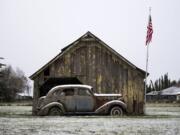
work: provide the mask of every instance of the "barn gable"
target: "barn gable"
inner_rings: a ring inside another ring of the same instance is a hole
[[[108,49],[111,53],[115,54],[118,58],[122,60],[126,63],[131,67],[134,69],[138,70],[141,74],[142,73],[143,76],[145,76],[145,71],[137,67],[121,55],[113,49],[100,39],[90,32],[89,31],[86,33],[78,39],[69,45],[65,47],[62,50],[61,48],[61,52],[46,64],[41,68],[33,74],[30,77],[30,79],[34,80],[36,77],[37,76],[42,72],[50,65],[65,54],[66,53],[72,48],[77,45],[80,41],[95,41],[99,43],[101,45]]]

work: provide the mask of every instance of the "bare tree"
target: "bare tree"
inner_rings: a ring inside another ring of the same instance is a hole
[[[3,76],[1,79],[0,84],[0,97],[4,99],[6,101],[11,101],[15,99],[17,93],[19,93],[29,90],[29,87],[28,80],[25,76],[23,72],[19,69],[18,68],[15,72],[11,66],[8,66],[6,67],[2,70]]]

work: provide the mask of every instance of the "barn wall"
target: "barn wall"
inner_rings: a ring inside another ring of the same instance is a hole
[[[142,78],[141,74],[137,74],[139,73],[132,70],[128,70],[128,88],[127,92],[128,90],[127,98],[128,96],[127,101],[127,105],[129,113],[139,114],[143,114],[144,110],[143,111],[144,107],[144,87],[143,76]]]
[[[82,41],[77,44],[72,48],[71,48],[61,57],[48,67],[50,72],[49,76],[44,76],[43,71],[34,81],[34,99],[33,108],[35,108],[37,101],[39,97],[39,88],[48,77],[76,77],[85,84],[92,85],[96,93],[122,93],[124,99],[128,106],[128,112],[138,114],[143,112],[143,103],[144,99],[143,94],[144,96],[143,87],[144,89],[143,77],[135,70],[126,63],[120,59],[114,54],[112,53],[98,42],[91,40],[93,41]]]
[[[93,86],[95,88],[96,92],[102,93],[103,92],[110,93],[115,92],[113,93],[118,93],[123,92],[122,89],[124,89],[128,76],[128,71],[126,63],[124,63],[120,60],[107,49],[103,47],[95,42],[91,42],[87,44],[87,42],[82,42],[76,47],[75,47],[66,54],[64,55],[63,60],[59,60],[54,63],[55,71],[56,76],[75,76],[79,78],[82,82]]]
[[[36,107],[40,93],[39,89],[44,80],[44,77],[42,73],[37,77],[35,78],[34,83],[33,99],[33,108],[32,109],[33,115],[36,115],[37,114],[36,109]]]

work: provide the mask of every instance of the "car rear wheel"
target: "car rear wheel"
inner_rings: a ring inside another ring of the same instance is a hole
[[[59,108],[57,107],[53,107],[49,110],[48,115],[51,116],[59,116],[63,115],[63,111]]]
[[[122,116],[123,115],[123,111],[121,107],[117,106],[115,106],[111,108],[110,113],[111,116]]]

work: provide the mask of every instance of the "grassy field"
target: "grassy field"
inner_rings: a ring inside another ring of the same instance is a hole
[[[170,105],[172,104],[164,105],[154,105],[150,104],[146,106],[146,116],[133,116],[129,117],[125,116],[120,118],[120,117],[113,118],[109,116],[82,116],[60,117],[37,117],[31,116],[31,106],[0,106],[0,135],[18,135],[16,134],[23,135],[54,135],[58,134],[63,135],[73,135],[77,134],[84,135],[116,135],[155,135],[180,135],[180,107],[177,105]]]

